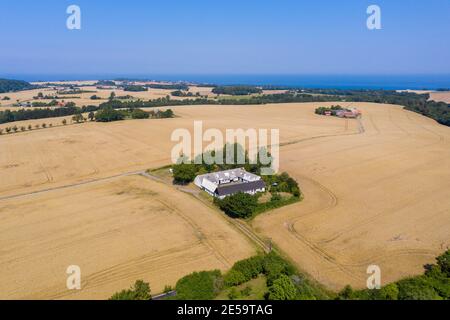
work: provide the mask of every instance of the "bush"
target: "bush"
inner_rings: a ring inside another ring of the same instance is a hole
[[[398,300],[399,293],[399,289],[397,285],[398,284],[392,283],[380,289],[379,294],[379,298],[383,300]]]
[[[245,260],[239,261],[235,263],[232,269],[240,273],[244,276],[246,280],[243,282],[246,282],[257,277],[257,276],[263,272],[263,265],[264,257],[260,256],[256,256]]]
[[[184,277],[177,282],[176,287],[177,295],[177,299],[182,300],[209,300],[213,299],[222,288],[222,279],[221,274],[219,270],[213,271],[195,272],[189,275]]]
[[[195,179],[197,172],[195,165],[188,163],[179,163],[181,164],[177,164],[172,167],[173,172],[174,182],[178,184],[187,184],[191,182]]]
[[[252,292],[252,288],[250,286],[246,286],[243,290],[240,291],[242,292],[240,292],[242,296],[247,297],[249,297],[250,296]]]
[[[295,274],[295,268],[275,253],[271,253],[266,255],[264,259],[262,267],[263,267],[263,272],[267,278],[267,283],[270,287],[274,281],[281,275],[287,275],[289,276]]]
[[[239,298],[239,294],[236,289],[237,288],[232,288],[229,293],[228,296],[229,299],[231,300],[235,300]]]
[[[443,273],[445,273],[447,277],[450,277],[450,250],[449,250],[437,258],[437,263]]]
[[[149,300],[151,299],[150,288],[149,284],[141,280],[139,280],[135,282],[134,286],[127,290],[123,290],[120,292],[113,295],[110,299],[111,300]]]
[[[147,119],[151,116],[150,115],[148,112],[146,112],[141,109],[132,109],[131,114],[131,118],[134,119]]]
[[[349,285],[346,285],[338,294],[337,300],[350,300],[355,298],[355,296],[353,288]]]
[[[248,280],[241,272],[233,269],[231,269],[224,277],[224,285],[228,287],[236,286],[241,284],[247,282]]]
[[[271,300],[294,300],[297,295],[297,290],[291,279],[285,275],[281,275],[278,279],[274,281],[272,286],[269,288],[269,292],[268,299]]]

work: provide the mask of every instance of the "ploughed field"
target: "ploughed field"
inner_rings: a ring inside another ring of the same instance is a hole
[[[179,277],[192,271],[215,268],[226,269],[235,261],[255,253],[254,247],[215,211],[203,205],[190,195],[135,174],[142,170],[170,164],[171,149],[176,143],[169,141],[173,130],[180,128],[192,129],[194,120],[203,120],[205,128],[232,129],[263,128],[280,130],[280,168],[297,179],[305,195],[305,201],[256,217],[251,224],[260,236],[269,238],[301,268],[331,288],[338,289],[347,284],[365,287],[367,266],[374,264],[381,266],[383,283],[421,272],[423,264],[429,263],[450,245],[450,129],[415,113],[403,110],[400,106],[359,103],[341,105],[358,107],[364,113],[361,121],[314,115],[314,108],[332,103],[306,103],[257,106],[189,106],[172,108],[178,117],[173,119],[124,121],[113,123],[88,123],[0,136],[0,266],[0,298],[105,298],[140,278],[150,281],[153,292],[161,291],[165,284],[174,284]],[[82,268],[83,290],[76,292],[65,291],[65,267],[76,263]]]

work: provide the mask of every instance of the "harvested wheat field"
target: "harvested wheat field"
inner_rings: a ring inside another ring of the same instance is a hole
[[[450,91],[436,91],[430,93],[430,100],[446,102],[446,103],[450,104]]]
[[[176,280],[193,271],[207,269],[229,269],[235,261],[243,259],[256,253],[251,244],[218,213],[184,192],[174,192],[172,188],[143,176],[135,175],[121,177],[69,188],[7,200],[0,203],[0,265],[2,271],[0,275],[0,299],[106,299],[115,292],[127,288],[138,278],[149,282],[154,293],[161,292],[165,285],[175,285]],[[77,265],[81,268],[82,290],[69,291],[66,287],[66,268],[71,265]]]
[[[366,284],[368,266],[374,264],[381,267],[383,284],[411,275],[422,273],[424,264],[433,262],[435,257],[450,247],[450,128],[439,125],[432,120],[394,106],[357,104],[363,111],[362,123],[364,130],[351,135],[340,135],[302,141],[281,148],[281,168],[292,174],[298,179],[305,194],[305,202],[277,210],[270,214],[259,216],[252,225],[262,234],[269,237],[301,267],[321,282],[333,289],[341,289],[346,283],[362,289]]]
[[[350,284],[356,287],[365,287],[367,265],[374,264],[381,266],[383,283],[422,272],[422,264],[431,262],[450,245],[450,129],[420,115],[404,110],[399,106],[364,103],[352,104],[364,112],[361,121],[314,115],[314,108],[332,103],[308,103],[258,106],[189,106],[172,108],[178,117],[173,119],[124,121],[113,123],[88,123],[0,136],[0,206],[2,223],[0,259],[4,273],[0,286],[1,297],[20,297],[22,279],[39,275],[38,287],[26,291],[30,296],[45,298],[105,298],[118,289],[126,287],[139,276],[149,279],[154,293],[179,275],[161,268],[160,276],[167,274],[168,278],[152,280],[156,271],[140,261],[140,257],[156,250],[166,250],[165,241],[146,247],[144,234],[154,238],[166,237],[164,219],[158,221],[159,229],[143,222],[130,233],[142,235],[141,240],[132,240],[134,248],[126,247],[128,237],[110,230],[121,230],[147,212],[145,208],[157,205],[159,197],[187,217],[197,220],[197,200],[172,188],[166,193],[156,188],[166,189],[142,177],[129,177],[110,180],[97,180],[170,164],[170,151],[175,143],[170,141],[172,130],[179,128],[192,129],[194,120],[203,120],[205,128],[268,128],[280,129],[280,152],[281,168],[297,179],[305,195],[305,201],[257,217],[252,223],[257,233],[270,239],[301,268],[334,290]],[[51,249],[68,246],[64,239],[68,233],[81,239],[92,237],[103,243],[93,246],[81,240],[75,244],[78,260],[86,263],[87,289],[90,275],[102,275],[99,292],[87,290],[67,297],[62,283],[52,280],[57,276],[65,279],[64,269],[67,264],[76,264],[64,252]],[[236,234],[234,240],[242,249],[240,253],[227,258],[230,263],[236,259],[250,255],[253,251],[245,238]],[[122,179],[136,188],[151,189],[159,196],[121,194],[121,187],[127,185]],[[185,271],[227,267],[220,261],[193,263]],[[29,261],[49,260],[48,254],[59,263],[36,267],[36,274],[25,272]],[[225,239],[209,220],[201,225],[203,216],[198,222],[204,233],[211,232],[211,239]],[[113,279],[117,274],[107,270],[125,264],[124,279]],[[112,218],[103,226],[97,221],[106,215]],[[68,223],[69,217],[77,221],[78,217],[87,224]],[[203,209],[205,215],[212,215],[221,221],[214,211]],[[183,270],[184,259],[180,259],[177,270]],[[43,190],[48,191],[25,196],[16,196]],[[235,230],[226,225],[218,230]],[[12,242],[15,237],[23,237],[20,241]],[[157,229],[158,236],[149,234]],[[102,259],[90,259],[97,254]],[[234,249],[236,245],[229,242],[229,247]],[[222,252],[220,248],[208,252]]]

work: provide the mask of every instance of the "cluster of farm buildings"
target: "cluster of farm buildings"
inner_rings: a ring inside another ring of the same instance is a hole
[[[241,168],[199,175],[195,179],[194,184],[212,196],[221,199],[223,199],[228,196],[241,192],[253,195],[260,192],[265,192],[267,186],[260,176],[248,172]]]
[[[357,118],[361,116],[362,115],[361,111],[355,108],[351,108],[349,109],[329,110],[325,111],[324,115],[329,116],[336,116],[342,118]]]

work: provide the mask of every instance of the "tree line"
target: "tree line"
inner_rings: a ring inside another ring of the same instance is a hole
[[[13,92],[25,90],[30,90],[35,88],[38,86],[34,86],[27,82],[26,81],[18,80],[0,79],[0,93]]]
[[[239,95],[243,95],[258,94],[262,93],[262,89],[252,86],[218,86],[214,88],[213,88],[212,92],[216,94],[221,94],[234,95],[232,96]]]

